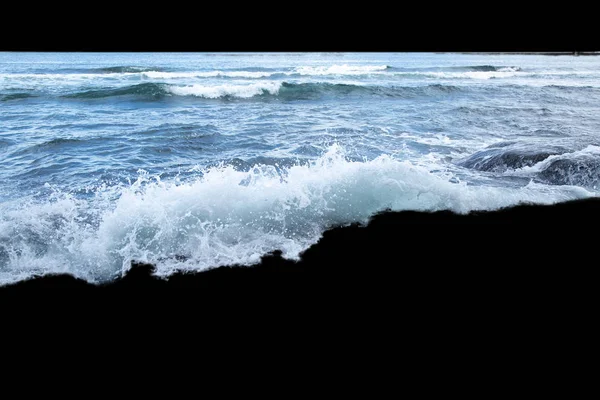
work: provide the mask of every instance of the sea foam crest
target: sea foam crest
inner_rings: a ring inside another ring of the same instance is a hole
[[[356,222],[366,223],[374,213],[384,210],[451,210],[462,213],[477,209],[494,209],[523,202],[549,203],[593,195],[584,189],[573,187],[552,187],[533,183],[523,188],[504,188],[471,186],[451,178],[445,173],[431,173],[431,169],[385,155],[366,162],[348,161],[341,146],[333,145],[323,156],[310,163],[283,168],[276,165],[257,165],[247,172],[237,170],[230,165],[221,165],[204,170],[196,179],[188,182],[164,181],[142,172],[136,182],[129,186],[99,187],[94,199],[83,200],[57,191],[50,202],[0,203],[0,283],[12,282],[34,274],[69,273],[92,282],[114,279],[128,269],[132,260],[156,264],[158,275],[168,275],[177,270],[199,270],[231,264],[249,265],[260,261],[261,255],[279,249],[286,258],[297,259],[301,252],[317,241],[326,228]]]
[[[421,74],[423,75],[430,76],[440,78],[454,78],[481,79],[502,78],[506,78],[518,76],[527,76],[531,74],[522,72],[516,69],[508,67],[506,68],[502,68],[495,71],[476,71],[454,72],[425,72]]]
[[[228,84],[208,86],[197,84],[186,86],[170,86],[166,89],[173,94],[183,96],[194,96],[206,98],[218,98],[228,96],[242,98],[248,98],[266,93],[271,94],[277,94],[283,82],[273,82],[269,81],[242,85]]]
[[[387,65],[378,65],[370,66],[360,65],[362,66],[345,64],[343,65],[321,66],[304,66],[295,68],[293,73],[304,75],[311,75],[315,76],[326,75],[357,75],[381,72],[389,68]]]

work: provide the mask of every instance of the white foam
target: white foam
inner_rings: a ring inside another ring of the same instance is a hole
[[[321,76],[324,75],[357,75],[377,73],[385,70],[389,67],[385,65],[365,66],[351,65],[343,64],[345,65],[319,66],[304,66],[295,68],[292,73],[303,75]]]
[[[283,82],[270,82],[263,82],[240,85],[231,84],[217,85],[210,86],[197,84],[186,86],[169,86],[167,90],[176,95],[185,96],[194,96],[208,98],[218,98],[226,96],[231,96],[241,98],[248,98],[265,93],[277,94]]]
[[[514,72],[522,70],[518,67],[510,66],[508,67],[501,67],[497,69],[497,71],[502,72]]]
[[[519,76],[520,77],[527,76],[531,74],[515,70],[506,70],[502,69],[497,71],[477,71],[455,72],[426,72],[422,73],[423,75],[441,78],[445,78],[458,79],[462,78],[487,80],[493,78],[506,78]]]

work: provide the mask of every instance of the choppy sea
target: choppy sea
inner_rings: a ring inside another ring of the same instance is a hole
[[[94,283],[110,281],[122,275],[134,261],[154,263],[157,275],[166,276],[176,271],[197,271],[230,264],[251,265],[273,250],[281,250],[284,257],[294,259],[318,240],[326,229],[355,222],[365,223],[379,210],[455,211],[491,210],[523,203],[548,204],[599,195],[600,187],[600,58],[574,56],[395,53],[14,53],[0,53],[0,285],[50,273],[67,273]]]

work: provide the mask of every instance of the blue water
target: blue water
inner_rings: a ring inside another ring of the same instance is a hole
[[[166,276],[177,270],[199,270],[236,263],[250,266],[268,252],[279,248],[291,260],[316,241],[328,227],[366,221],[379,210],[452,210],[459,213],[510,206],[523,202],[544,204],[598,195],[600,172],[600,57],[402,53],[222,53],[212,54],[190,53],[0,53],[0,285],[40,274],[66,272],[95,283],[111,280],[126,272],[132,260],[157,264],[157,274]]]

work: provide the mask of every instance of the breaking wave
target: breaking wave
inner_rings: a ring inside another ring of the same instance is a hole
[[[121,96],[133,96],[150,99],[158,99],[168,96],[191,96],[208,99],[229,98],[247,99],[254,97],[276,97],[288,100],[318,98],[325,95],[339,96],[353,94],[357,94],[390,97],[409,97],[423,95],[436,95],[458,91],[461,89],[451,85],[431,84],[433,85],[411,87],[397,86],[392,87],[346,83],[329,83],[325,82],[305,83],[292,83],[277,81],[265,81],[248,84],[232,84],[210,85],[195,84],[183,86],[160,83],[144,83],[118,88],[110,88],[86,91],[69,94],[63,97],[78,99],[94,99]]]
[[[532,184],[518,188],[473,186],[459,181],[447,172],[438,172],[384,155],[367,162],[349,161],[340,145],[333,145],[319,158],[310,162],[282,165],[277,163],[259,164],[240,170],[225,164],[198,169],[196,178],[186,181],[163,181],[142,171],[134,184],[97,188],[94,197],[82,199],[48,186],[49,196],[46,200],[21,199],[0,204],[0,284],[6,284],[38,274],[67,273],[92,282],[105,282],[120,276],[129,269],[132,260],[156,264],[158,275],[165,276],[179,270],[196,271],[231,264],[249,265],[259,261],[261,256],[275,250],[281,250],[284,257],[294,259],[318,240],[326,229],[355,222],[366,223],[373,214],[387,209],[432,211],[446,209],[461,213],[511,206],[521,202],[550,203],[592,196],[586,189],[569,186],[560,187]]]
[[[210,86],[201,85],[179,86],[169,86],[167,90],[173,94],[183,96],[193,96],[213,99],[226,97],[247,98],[265,94],[277,94],[282,86],[282,82],[262,82],[260,83],[245,85],[229,85],[229,84]]]
[[[66,95],[63,97],[78,99],[95,99],[119,96],[133,95],[143,97],[161,97],[168,93],[166,87],[168,85],[156,83],[143,83],[141,84],[134,85],[118,88],[112,88],[84,91]]]

